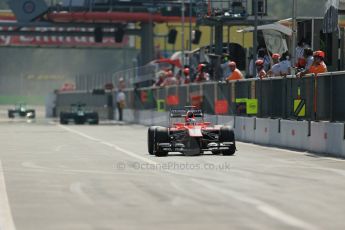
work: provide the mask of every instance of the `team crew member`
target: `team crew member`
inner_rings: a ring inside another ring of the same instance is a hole
[[[325,55],[326,54],[322,51],[315,51],[313,57],[314,55],[314,61],[312,65],[310,67],[308,73],[312,73],[318,75],[316,74],[323,73],[327,72],[327,67],[324,61]]]
[[[239,80],[243,79],[243,76],[241,72],[237,67],[235,62],[231,61],[232,62],[228,62],[230,63],[228,64],[231,70],[231,74],[228,76],[226,80],[229,81],[235,80]]]
[[[189,84],[191,82],[190,75],[190,69],[188,68],[184,68],[183,72],[185,77],[184,78],[183,84],[184,83],[185,84]]]
[[[324,62],[325,53],[322,51],[315,51],[313,54],[314,61],[313,63],[308,70],[309,71],[300,72],[297,76],[297,77],[301,77],[305,75],[306,74],[314,74],[316,75],[320,73],[324,73],[327,72],[327,67],[325,63]]]
[[[165,86],[176,85],[178,84],[177,78],[174,76],[172,71],[170,69],[167,73],[167,76],[161,86]]]
[[[266,73],[264,69],[264,61],[262,59],[258,59],[255,63],[257,72],[256,78],[263,79],[261,78],[266,78],[266,76],[267,78]]]
[[[291,67],[292,67],[289,55],[287,52],[283,54],[280,60],[279,67],[280,65],[280,75],[282,76],[286,76],[290,74],[291,74]]]
[[[305,69],[308,70],[309,70],[309,69],[314,62],[313,52],[312,49],[308,48],[307,48],[305,49],[304,50],[304,57],[306,61],[306,65]]]
[[[280,63],[280,58],[281,58],[280,54],[276,53],[272,55],[273,66],[272,67],[267,73],[268,76],[281,76]]]
[[[196,76],[195,82],[198,82],[209,81],[209,75],[206,71],[206,65],[204,64],[199,64],[197,69],[198,71],[197,78]]]
[[[121,88],[120,87],[118,93],[117,91],[116,99],[119,116],[118,117],[119,121],[122,121],[123,119],[123,110],[125,106],[125,95]]]

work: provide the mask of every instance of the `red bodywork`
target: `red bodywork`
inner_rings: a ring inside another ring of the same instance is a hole
[[[214,127],[212,127],[210,122],[198,122],[194,124],[190,124],[179,122],[181,123],[173,123],[172,127],[168,130],[173,131],[180,131],[187,130],[189,134],[190,137],[203,137],[202,130],[214,130]]]

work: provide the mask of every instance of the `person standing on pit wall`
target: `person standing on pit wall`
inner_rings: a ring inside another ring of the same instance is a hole
[[[125,106],[125,93],[124,93],[122,88],[119,88],[119,89],[116,96],[116,100],[118,111],[118,120],[121,121],[123,120],[123,110]]]
[[[280,63],[280,58],[281,58],[280,54],[276,53],[272,55],[272,58],[273,64],[271,68],[267,73],[267,76],[272,77],[279,76],[283,75],[281,74]]]
[[[315,51],[313,54],[314,61],[312,65],[310,67],[307,72],[299,72],[301,73],[297,74],[297,77],[302,77],[306,74],[310,74],[319,75],[317,74],[328,72],[327,67],[324,61],[325,55],[325,53],[324,52],[319,50],[320,51]]]
[[[324,61],[325,55],[325,53],[324,52],[319,50],[320,51],[315,51],[313,54],[314,58],[314,62],[313,63],[310,67],[309,69],[309,73],[312,73],[316,75],[320,73],[324,73],[327,72],[327,67]]]
[[[173,70],[169,70],[167,73],[167,75],[162,85],[160,85],[164,87],[165,86],[176,85],[178,84],[178,80],[177,79],[174,75],[172,71]]]
[[[184,74],[184,79],[182,80],[185,80],[181,83],[185,84],[189,84],[191,82],[190,75],[190,69],[188,68],[184,68],[183,72]]]
[[[195,80],[195,82],[200,82],[209,81],[209,75],[206,71],[206,65],[204,64],[199,64],[197,70],[198,71],[197,76]]]
[[[256,68],[257,73],[256,78],[261,79],[268,77],[266,75],[266,71],[264,69],[264,61],[261,59],[259,59],[255,62]]]
[[[305,38],[302,38],[298,43],[296,49],[295,48],[296,56],[296,60],[295,58],[296,63],[295,66],[299,69],[305,68],[306,64],[306,60],[304,56],[304,49],[309,48],[310,48],[308,44],[306,43]]]
[[[285,52],[280,59],[280,64],[279,62],[281,75],[282,76],[286,77],[286,76],[291,74],[291,67],[292,67],[289,54],[288,52]]]
[[[309,70],[309,69],[312,65],[314,62],[313,50],[309,48],[305,48],[307,49],[304,49],[304,57],[306,61],[306,65],[305,69],[308,70]]]
[[[267,71],[270,69],[271,65],[271,63],[270,58],[266,49],[264,48],[260,48],[258,51],[258,55],[257,59],[262,59],[264,62],[264,70]]]
[[[156,81],[153,85],[153,86],[158,87],[162,86],[163,83],[166,77],[166,75],[164,71],[160,71],[158,74],[158,77]]]
[[[237,67],[236,62],[230,61],[228,64],[229,68],[231,69],[231,73],[226,79],[226,81],[241,80],[243,79],[243,75],[239,69],[237,69]]]

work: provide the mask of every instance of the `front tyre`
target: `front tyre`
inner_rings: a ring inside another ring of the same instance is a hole
[[[236,151],[236,147],[235,144],[233,144],[228,148],[230,149],[222,151],[222,154],[225,156],[230,156],[234,155]]]
[[[231,142],[232,144],[230,145],[228,150],[224,150],[223,149],[222,154],[227,156],[234,155],[236,151],[235,138],[234,130],[227,126],[225,126],[220,128],[219,142],[221,143],[226,142]]]
[[[156,126],[151,126],[150,128],[149,126],[148,133],[147,141],[148,151],[149,155],[154,155],[154,149],[155,143],[154,144],[155,139],[154,141],[155,135],[155,129],[158,127]]]
[[[159,146],[160,143],[170,143],[169,135],[168,133],[168,129],[163,127],[157,127],[155,130],[154,147],[154,151],[153,151],[155,156],[159,157],[163,157],[168,155],[168,152],[160,149]]]

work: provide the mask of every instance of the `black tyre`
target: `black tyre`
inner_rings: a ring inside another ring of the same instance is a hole
[[[151,126],[150,128],[149,126],[148,132],[147,143],[148,147],[148,151],[150,155],[153,155],[154,153],[154,147],[155,143],[154,145],[155,129],[158,127],[156,126]]]
[[[233,129],[229,128],[231,127],[223,126],[225,127],[221,127],[220,131],[219,140],[221,143],[224,142],[232,142],[232,143],[228,150],[226,150],[222,151],[222,154],[227,156],[234,155],[236,151],[235,139],[235,135]]]
[[[9,110],[8,113],[8,117],[10,118],[14,118],[14,116],[13,112]]]
[[[230,156],[235,154],[236,150],[236,148],[235,144],[232,144],[229,149],[229,150],[222,151],[222,154],[226,156]]]
[[[220,130],[219,141],[222,142],[233,142],[235,141],[235,137],[233,129],[229,128],[231,127],[225,126],[223,127],[221,127]]]
[[[60,124],[67,125],[68,124],[68,120],[65,113],[60,113]]]
[[[154,148],[154,152],[155,156],[159,157],[163,157],[168,155],[168,152],[166,151],[161,150],[158,148],[158,144],[161,143],[169,143],[170,141],[169,135],[168,133],[168,129],[163,127],[158,127],[155,129]]]
[[[90,115],[91,120],[92,119],[89,123],[90,124],[96,125],[99,124],[99,118],[98,113],[94,113]]]

